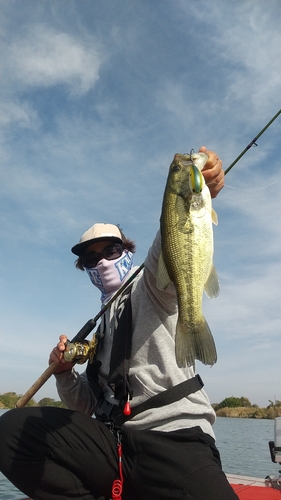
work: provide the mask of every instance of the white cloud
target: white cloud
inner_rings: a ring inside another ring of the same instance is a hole
[[[2,103],[1,108],[0,122],[1,126],[6,127],[11,124],[16,123],[20,128],[36,129],[39,125],[40,121],[38,115],[36,111],[31,104],[25,101],[21,102],[17,99],[13,100],[8,100]]]
[[[243,340],[256,348],[265,344],[274,348],[274,343],[277,339],[279,334],[280,318],[280,288],[276,276],[280,271],[280,263],[268,263],[265,267],[260,269],[260,272],[250,279],[249,276],[243,276],[238,262],[232,274],[221,276],[221,292],[216,301],[204,300],[204,309],[206,318],[213,324],[212,332],[223,332],[223,336],[230,340],[234,340],[239,341]]]
[[[278,101],[280,101],[280,67],[279,63],[281,54],[280,33],[280,5],[278,1],[264,2],[265,1],[254,2],[250,0],[239,0],[235,2],[226,2],[222,0],[211,2],[201,0],[195,3],[180,2],[180,6],[187,20],[193,18],[201,23],[205,24],[207,29],[192,33],[198,40],[198,49],[201,50],[200,57],[205,61],[207,76],[211,87],[216,80],[219,87],[223,79],[223,86],[220,99],[215,105],[211,102],[211,111],[219,113],[231,107],[232,120],[236,117],[244,120],[246,114],[251,110],[251,119],[263,118],[265,113],[270,109],[278,108]],[[202,103],[207,99],[202,95]]]
[[[94,38],[76,39],[75,37],[63,32],[56,31],[43,25],[36,25],[29,28],[28,34],[12,41],[11,45],[7,49],[6,69],[12,81],[26,87],[47,87],[61,84],[66,85],[72,94],[83,94],[89,91],[95,84],[99,77],[100,68],[103,58],[101,48],[96,42]]]
[[[222,197],[222,205],[220,208],[220,213],[227,208],[231,210],[237,221],[240,220],[240,228],[237,228],[236,234],[232,233],[232,238],[238,238],[242,236],[241,247],[245,252],[247,245],[250,253],[255,243],[257,246],[255,250],[259,253],[261,258],[267,255],[279,255],[281,230],[279,222],[280,206],[280,192],[281,184],[275,173],[270,175],[266,171],[254,172],[254,167],[252,166],[253,173],[249,172],[242,173],[241,178],[232,182],[243,187],[225,187],[225,191]],[[231,238],[231,234],[227,235]],[[244,227],[244,233],[242,232]]]

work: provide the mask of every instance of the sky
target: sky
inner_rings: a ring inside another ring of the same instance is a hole
[[[77,270],[70,249],[94,222],[119,223],[127,236],[137,242],[135,265],[143,262],[158,228],[163,194],[169,167],[175,153],[186,153],[203,145],[217,152],[226,169],[277,112],[280,108],[281,5],[279,0],[154,0],[39,0],[1,0],[1,19],[1,212],[1,305],[0,393],[12,391],[23,395],[47,367],[49,354],[62,332],[71,338],[100,310],[100,297],[85,273]],[[280,364],[280,232],[280,142],[281,114],[226,176],[224,189],[213,202],[220,223],[214,230],[215,249],[214,258],[220,281],[220,295],[215,299],[203,298],[203,310],[216,342],[219,360],[211,369],[198,362],[196,366],[212,404],[231,396],[246,397],[254,404],[266,407],[270,401],[281,400]],[[34,397],[37,402],[44,397],[58,399],[53,376]]]

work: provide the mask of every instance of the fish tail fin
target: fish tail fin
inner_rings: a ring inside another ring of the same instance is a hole
[[[187,329],[179,320],[177,324],[175,343],[176,355],[176,360],[179,367],[191,366],[195,364],[195,359],[199,360],[206,365],[212,365],[216,363],[217,357],[216,349],[213,337],[207,322],[204,317],[202,323],[191,328],[189,324]]]

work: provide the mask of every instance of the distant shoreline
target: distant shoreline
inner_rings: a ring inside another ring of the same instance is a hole
[[[212,405],[217,417],[241,418],[256,419],[268,419],[273,420],[278,417],[281,417],[281,402],[277,400],[274,402],[270,400],[270,405],[265,408],[259,407],[255,404],[252,405],[250,401],[244,397],[240,398],[236,398],[232,396],[232,397],[224,399],[221,403]],[[17,401],[20,399],[21,395],[14,392],[7,392],[9,393],[0,394],[0,409],[7,410],[15,408]],[[26,406],[39,407],[55,407],[66,408],[62,401],[57,401],[52,398],[46,397],[37,402],[32,397]]]
[[[276,418],[281,416],[281,407],[274,408],[270,407],[271,408],[264,408],[256,407],[252,408],[238,407],[232,408],[227,407],[219,409],[215,412],[217,417],[228,418],[266,419],[274,420]],[[14,408],[15,406],[6,407],[0,403],[0,410],[9,410]],[[48,405],[40,405],[43,406],[51,406],[55,407],[59,406],[50,404]],[[34,407],[39,407],[39,405],[35,403]]]
[[[281,417],[281,410],[280,406],[277,407],[271,406],[267,408],[261,408],[256,406],[254,407],[232,407],[234,408],[226,407],[222,408],[216,411],[216,416],[219,417],[241,418],[258,419],[270,419],[272,420],[278,417]]]

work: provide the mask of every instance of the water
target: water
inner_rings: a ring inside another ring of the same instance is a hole
[[[228,473],[264,478],[268,475],[278,475],[281,465],[273,463],[270,456],[268,442],[274,440],[274,420],[251,419],[241,418],[228,418],[218,417],[214,427],[216,438],[216,444],[220,452],[222,462],[223,470]]]
[[[270,456],[268,442],[274,440],[274,420],[243,419],[239,418],[218,418],[214,428],[217,440],[217,446],[220,452],[224,471],[230,473],[263,478],[269,475],[278,475],[278,471],[281,466],[272,462]],[[0,494],[1,500],[17,500],[26,496],[18,490],[0,473]],[[1,414],[6,410],[0,410],[0,416]]]

